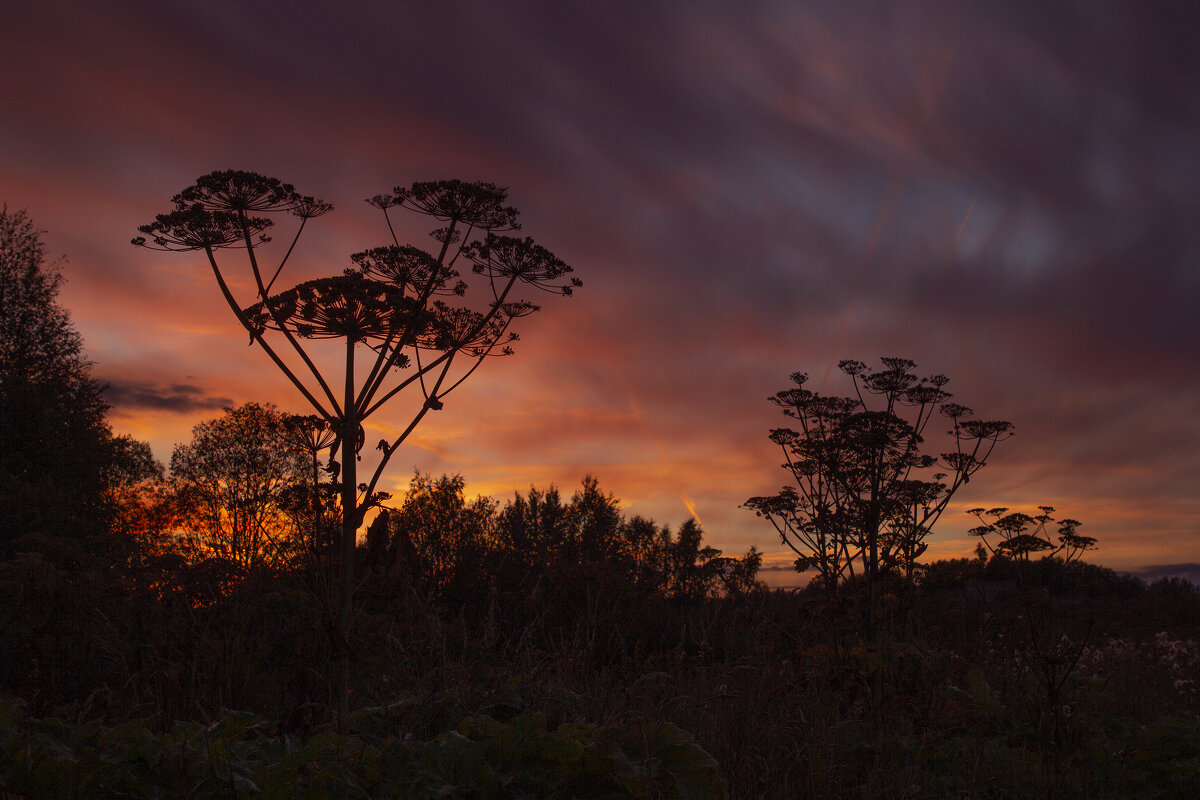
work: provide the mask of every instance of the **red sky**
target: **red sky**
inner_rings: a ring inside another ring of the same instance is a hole
[[[903,356],[950,377],[956,400],[1018,429],[955,506],[1056,507],[1102,543],[1093,560],[1118,568],[1200,573],[1200,269],[1200,54],[1193,46],[1200,24],[1189,2],[835,3],[520,2],[358,3],[334,13],[321,4],[214,0],[200,4],[49,2],[7,10],[0,56],[0,202],[29,211],[54,253],[66,253],[64,303],[71,311],[112,401],[114,428],[149,440],[160,459],[223,406],[257,399],[302,412],[304,405],[235,323],[200,257],[135,250],[127,241],[182,188],[211,169],[248,169],[276,176],[335,204],[337,212],[316,220],[292,278],[337,274],[353,252],[386,242],[386,230],[362,199],[412,181],[456,177],[506,184],[529,233],[575,267],[584,289],[522,323],[516,356],[485,365],[392,461],[391,484],[401,490],[413,471],[462,473],[470,491],[498,496],[553,482],[568,492],[590,471],[633,512],[676,526],[694,509],[717,547],[781,551],[769,526],[738,506],[749,496],[777,491],[785,477],[766,432],[783,421],[766,400],[800,370],[839,393],[836,360]],[[966,515],[949,513],[932,539],[934,556],[969,552]]]

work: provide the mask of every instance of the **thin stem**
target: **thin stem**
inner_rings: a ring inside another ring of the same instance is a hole
[[[215,275],[219,288],[236,317],[250,335],[253,341],[257,342],[281,371],[302,394],[314,409],[326,419],[332,421],[336,419],[312,394],[308,389],[295,375],[287,365],[275,352],[245,316],[224,279],[214,255],[210,247],[206,247],[205,251]],[[340,410],[335,407],[335,411],[340,414]]]
[[[515,275],[510,278],[500,299],[492,305],[487,313],[482,315],[477,325],[464,337],[463,341],[469,341],[479,334],[496,315],[500,310],[503,300],[511,290],[516,281]],[[411,378],[388,392],[372,404],[361,414],[361,418],[365,419],[405,387],[412,382]],[[453,357],[454,349],[444,353],[424,369],[427,371],[434,368],[445,359]],[[381,374],[377,379],[377,383],[381,385],[385,376]],[[374,390],[370,393],[374,395]]]
[[[278,277],[293,251],[306,224],[308,217],[303,217],[290,245],[274,274],[271,279],[267,284],[264,293],[260,296],[264,302],[268,299],[267,294]]]
[[[267,299],[266,290],[255,254],[244,212],[239,210],[238,215],[251,268],[262,302],[281,332],[306,365],[321,387],[334,410],[335,414],[340,417],[343,413],[335,397],[323,376],[304,349],[296,340],[277,311]]]

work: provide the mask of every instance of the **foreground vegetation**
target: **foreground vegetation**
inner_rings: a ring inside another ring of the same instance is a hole
[[[0,567],[5,614],[0,669],[6,701],[0,719],[0,784],[17,797],[111,796],[782,797],[1191,797],[1200,775],[1200,654],[1192,637],[1200,596],[1183,581],[1142,582],[1085,564],[1044,561],[1019,584],[1004,559],[937,562],[925,570],[910,613],[883,620],[907,634],[863,646],[853,610],[813,591],[672,596],[640,589],[625,576],[565,563],[545,570],[535,592],[485,582],[470,596],[397,587],[374,571],[357,596],[353,729],[341,736],[329,725],[326,671],[330,662],[321,612],[299,572],[244,579],[227,592],[214,565],[66,574],[35,556],[23,556]]]

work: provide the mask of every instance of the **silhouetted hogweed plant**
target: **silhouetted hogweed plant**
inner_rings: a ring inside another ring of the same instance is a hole
[[[955,493],[983,467],[997,443],[1013,434],[1011,422],[974,420],[971,409],[950,401],[945,375],[918,377],[913,360],[883,357],[881,369],[870,369],[863,361],[840,361],[839,369],[851,379],[852,396],[826,396],[806,388],[808,375],[800,372],[791,375],[794,386],[770,398],[797,426],[771,430],[770,438],[780,449],[793,482],[774,495],[749,498],[745,506],[771,522],[783,543],[796,554],[796,571],[816,570],[818,582],[834,597],[858,590],[863,598],[864,635],[872,639],[891,601],[881,586],[890,578],[912,583],[917,559],[928,549],[925,540]],[[945,420],[949,447],[939,454],[924,452],[934,419]]]
[[[134,245],[169,251],[202,251],[233,314],[248,333],[333,432],[327,466],[337,484],[341,522],[328,604],[335,657],[334,680],[339,728],[345,732],[349,723],[347,681],[356,535],[367,512],[384,498],[375,488],[389,460],[429,411],[442,410],[446,398],[490,356],[510,355],[517,336],[509,327],[539,307],[520,295],[523,288],[566,296],[581,285],[570,266],[532,239],[508,235],[519,228],[517,210],[507,205],[507,190],[487,182],[441,181],[419,182],[367,199],[382,212],[391,241],[350,256],[350,265],[339,275],[305,281],[282,291],[272,292],[309,221],[333,211],[332,204],[298,193],[291,184],[249,171],[219,171],[203,176],[172,199],[173,208],[142,227]],[[356,463],[364,443],[363,422],[406,389],[419,395],[422,402],[396,437],[379,441],[380,461],[367,481],[359,483]],[[391,215],[400,211],[435,219],[432,252],[399,240]],[[238,298],[222,250],[241,250],[253,287],[253,299]],[[277,263],[269,265],[261,259],[278,217],[290,218],[296,228]],[[343,341],[342,356],[321,367],[312,340]]]

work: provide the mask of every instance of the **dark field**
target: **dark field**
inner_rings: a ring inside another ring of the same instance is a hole
[[[1095,566],[1044,561],[1017,583],[1007,562],[957,561],[930,564],[917,587],[894,587],[879,621],[878,643],[863,645],[854,599],[752,588],[724,593],[701,574],[623,572],[620,560],[532,565],[485,558],[403,585],[381,573],[362,549],[365,578],[356,596],[352,685],[354,720],[349,737],[332,733],[327,683],[329,638],[304,573],[289,571],[234,581],[213,563],[191,567],[165,559],[124,570],[54,567],[38,556],[20,556],[0,566],[2,622],[0,734],[0,780],[11,797],[836,797],[1194,797],[1200,774],[1200,725],[1196,697],[1200,657],[1194,637],[1200,594],[1179,580],[1145,583]]]

